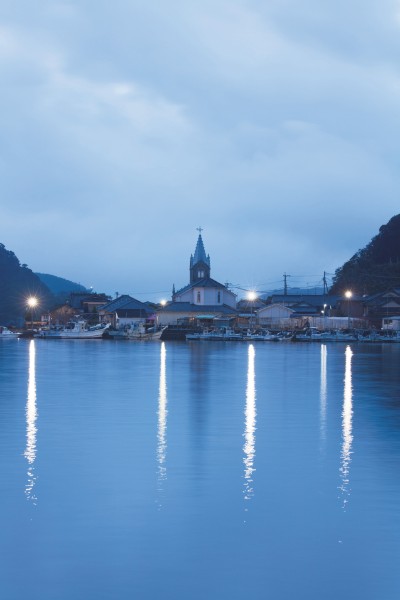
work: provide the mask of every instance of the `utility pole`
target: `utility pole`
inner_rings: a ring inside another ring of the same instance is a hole
[[[328,295],[328,288],[326,276],[326,272],[324,270],[323,281],[323,293],[324,295]]]
[[[287,278],[291,276],[286,274],[286,273],[283,274],[284,282],[284,295],[286,296],[288,294],[287,279]]]

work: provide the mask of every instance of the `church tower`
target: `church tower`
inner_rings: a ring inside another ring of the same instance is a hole
[[[210,278],[210,256],[206,254],[201,234],[202,228],[200,227],[198,228],[199,234],[194,255],[191,255],[190,260],[190,282],[191,284],[201,280],[208,279]]]

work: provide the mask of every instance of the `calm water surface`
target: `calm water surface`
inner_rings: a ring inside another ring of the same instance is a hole
[[[0,344],[0,591],[3,600],[225,599],[392,600],[400,598],[400,398],[400,345],[332,344],[159,343],[35,340],[2,340]]]

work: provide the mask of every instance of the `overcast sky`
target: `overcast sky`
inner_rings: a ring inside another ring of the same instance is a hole
[[[188,283],[190,254],[194,251],[200,224],[214,279],[248,288],[269,289],[281,285],[284,271],[292,276],[288,285],[312,285],[321,280],[324,270],[331,274],[377,233],[380,226],[400,211],[400,0],[168,0],[80,0],[75,2],[48,0],[3,0],[0,6],[0,186],[0,240],[33,270],[61,276],[108,293],[130,293],[142,300],[168,297],[173,283],[178,288]]]

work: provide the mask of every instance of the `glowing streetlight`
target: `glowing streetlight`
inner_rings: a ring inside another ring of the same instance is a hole
[[[350,327],[350,300],[353,294],[351,290],[347,290],[344,295],[347,299],[348,317],[348,330]]]
[[[250,301],[251,305],[251,311],[250,324],[253,325],[253,314],[254,302],[257,298],[257,293],[254,291],[248,291],[247,294],[247,300]]]
[[[31,328],[33,331],[33,312],[34,308],[36,308],[38,304],[38,300],[36,297],[32,296],[27,299],[27,306],[29,307],[31,315]]]
[[[164,299],[163,298],[160,302],[160,305],[163,307],[165,307],[167,303],[168,302]]]

